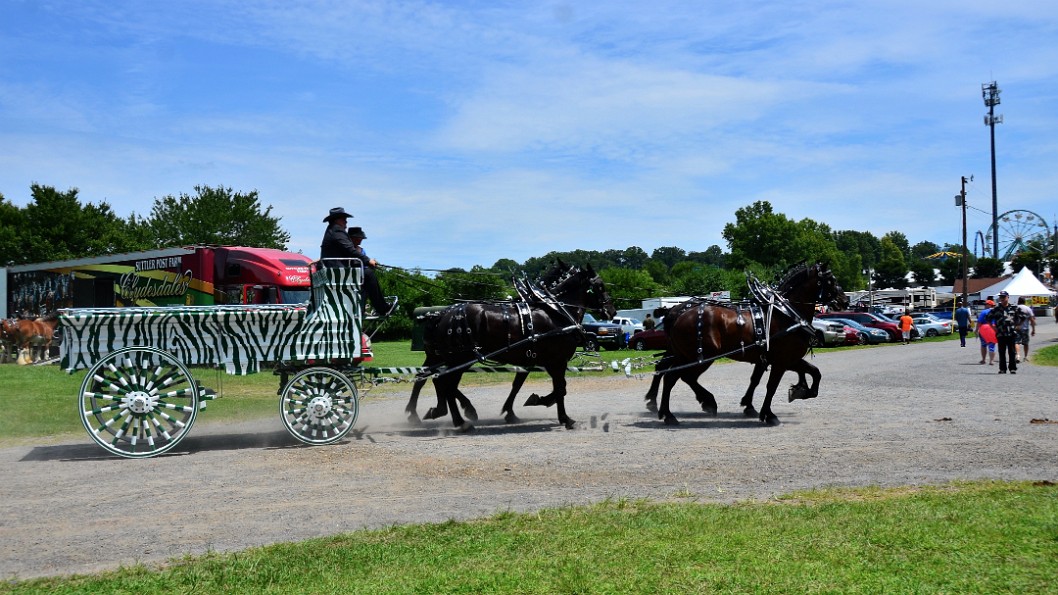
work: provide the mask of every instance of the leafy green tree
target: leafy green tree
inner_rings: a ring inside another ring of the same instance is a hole
[[[922,241],[913,246],[910,251],[912,257],[922,259],[937,253],[941,252],[940,247],[935,243],[928,241]]]
[[[632,246],[622,250],[609,251],[604,253],[610,261],[610,266],[623,268],[636,269],[644,267],[650,259],[649,255],[641,248],[637,246]]]
[[[673,268],[673,281],[670,287],[672,293],[676,295],[705,295],[715,291],[730,291],[733,299],[739,299],[746,296],[747,288],[745,273],[740,271],[732,271],[723,269],[710,265],[703,265],[696,263],[680,263]]]
[[[686,253],[683,249],[676,247],[659,247],[654,250],[651,255],[651,260],[661,263],[670,268],[677,263],[686,259]]]
[[[1001,277],[1004,271],[1003,263],[999,259],[987,257],[977,258],[972,271],[971,278],[996,278]]]
[[[25,228],[25,219],[23,211],[18,207],[5,200],[2,194],[0,194],[0,266],[4,266],[24,263],[19,259],[23,252],[23,232]]]
[[[738,209],[735,214],[736,222],[726,224],[721,235],[727,241],[730,253],[730,265],[737,269],[744,269],[755,263],[774,268],[783,268],[796,261],[797,257],[789,253],[789,247],[793,245],[799,231],[796,223],[780,213],[775,213],[771,204],[767,201],[758,201],[749,206]]]
[[[35,184],[31,186],[31,201],[23,211],[23,229],[21,240],[20,262],[24,263],[39,262],[84,257],[142,249],[129,232],[128,223],[117,216],[106,202],[82,205],[76,187],[61,193],[52,187]]]
[[[657,283],[661,285],[667,285],[671,279],[670,268],[663,263],[653,260],[649,260],[641,269],[646,271],[652,278]]]
[[[914,278],[914,285],[918,287],[929,287],[936,284],[936,272],[935,267],[936,261],[924,258],[912,258],[909,268]]]
[[[907,287],[906,274],[908,270],[903,252],[888,234],[880,240],[881,258],[875,269],[874,280],[874,286],[879,289],[891,288],[902,289]]]
[[[962,277],[962,261],[961,256],[957,258],[947,258],[939,260],[938,267],[940,271],[941,280],[944,284],[955,285],[957,280]]]
[[[898,247],[906,262],[911,258],[912,254],[910,245],[906,235],[898,231],[890,231],[883,236],[883,239],[888,238]]]
[[[456,268],[439,273],[435,280],[442,284],[449,297],[449,303],[462,300],[487,300],[506,299],[513,294],[513,287],[499,275],[476,265],[469,272]]]
[[[501,258],[494,263],[490,269],[492,271],[498,274],[505,275],[509,275],[513,272],[518,271],[521,269],[520,265],[514,260],[507,258]]]
[[[607,291],[617,309],[639,308],[643,299],[662,295],[664,288],[654,280],[647,271],[615,267],[609,267],[599,272],[606,286]]]
[[[841,252],[847,254],[859,254],[862,266],[873,269],[881,257],[880,241],[872,233],[849,230],[844,230],[834,233],[836,247]]]
[[[687,260],[703,264],[712,265],[721,268],[726,268],[728,257],[718,245],[712,245],[703,252],[689,252],[687,255]]]
[[[171,195],[155,200],[151,211],[150,224],[156,247],[164,247],[195,244],[238,245],[284,249],[291,236],[279,224],[280,218],[271,216],[272,205],[262,209],[256,190],[248,193],[234,192],[231,188],[203,186],[195,186],[195,196],[183,194],[177,197]]]

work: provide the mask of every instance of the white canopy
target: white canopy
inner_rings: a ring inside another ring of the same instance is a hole
[[[1051,296],[1055,294],[1041,283],[1036,277],[1033,272],[1026,267],[1024,267],[1016,274],[999,287],[992,286],[989,290],[994,290],[996,295],[1000,291],[1006,291],[1014,298],[1022,296]]]

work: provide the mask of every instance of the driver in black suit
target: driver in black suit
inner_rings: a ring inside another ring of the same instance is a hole
[[[392,305],[386,302],[380,288],[374,269],[365,262],[363,253],[349,237],[346,228],[347,220],[353,216],[349,214],[341,207],[330,209],[329,215],[322,220],[328,225],[322,241],[320,258],[323,266],[341,266],[333,261],[329,262],[323,259],[334,258],[356,259],[363,262],[364,279],[363,288],[367,297],[378,316],[389,316]]]

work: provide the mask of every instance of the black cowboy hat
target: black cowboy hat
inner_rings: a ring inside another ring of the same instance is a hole
[[[330,222],[337,218],[353,218],[353,216],[345,211],[343,207],[338,207],[330,209],[328,216],[323,219],[323,222]]]
[[[350,238],[355,238],[366,239],[367,237],[361,227],[350,227],[347,232]]]

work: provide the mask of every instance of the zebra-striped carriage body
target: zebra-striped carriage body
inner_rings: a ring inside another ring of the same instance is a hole
[[[329,444],[339,440],[353,427],[359,410],[355,384],[340,370],[364,358],[360,287],[363,271],[355,267],[321,267],[312,271],[312,299],[308,304],[134,308],[68,309],[60,312],[62,366],[70,371],[89,367],[78,398],[82,422],[92,438],[110,452],[127,457],[150,457],[170,450],[186,435],[206,401],[215,395],[199,386],[188,370],[189,365],[223,367],[228,374],[257,373],[263,363],[277,363],[295,375],[282,374],[280,411],[286,428],[297,439],[309,444]],[[335,362],[337,366],[317,365],[313,362]]]

